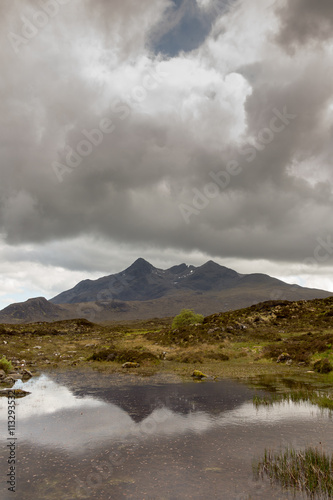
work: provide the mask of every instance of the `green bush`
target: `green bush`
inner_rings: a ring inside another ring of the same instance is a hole
[[[332,372],[333,371],[333,367],[328,358],[323,358],[325,359],[318,360],[318,361],[314,363],[314,370],[318,372],[319,373],[323,373],[323,374]]]
[[[4,370],[6,374],[13,369],[13,367],[11,361],[7,360],[5,356],[3,356],[0,360],[0,369]]]
[[[188,326],[200,323],[203,323],[204,317],[203,315],[194,313],[192,310],[187,309],[183,309],[180,313],[180,314],[175,317],[172,323],[172,329],[177,329]]]

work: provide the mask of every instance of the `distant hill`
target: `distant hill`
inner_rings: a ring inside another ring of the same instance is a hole
[[[0,313],[0,321],[3,323],[23,323],[41,321],[54,321],[65,318],[66,312],[63,308],[53,304],[43,297],[39,297],[37,298],[33,298],[21,303],[14,303],[3,309]]]
[[[277,299],[295,301],[330,297],[333,293],[323,290],[311,289],[289,284],[261,273],[249,274],[240,274],[233,270],[210,261],[198,267],[181,264],[165,270],[157,268],[140,257],[130,267],[119,273],[103,277],[96,280],[84,280],[69,290],[65,291],[48,301],[44,298],[29,299],[25,302],[11,305],[0,311],[0,323],[19,323],[39,321],[55,321],[63,319],[85,318],[95,322],[101,322],[168,317],[176,315],[183,308],[190,308],[205,315],[247,307],[264,301]]]

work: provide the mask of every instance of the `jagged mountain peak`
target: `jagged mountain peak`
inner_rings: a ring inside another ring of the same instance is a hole
[[[183,263],[165,270],[155,267],[143,258],[138,258],[133,264],[123,271],[94,280],[83,280],[71,289],[61,293],[49,301],[42,297],[33,298],[23,303],[12,304],[0,312],[0,323],[18,323],[36,321],[51,321],[76,317],[84,317],[93,311],[101,321],[112,320],[117,316],[121,319],[134,319],[175,315],[183,308],[191,308],[202,314],[211,314],[216,311],[229,310],[254,304],[278,295],[287,300],[294,300],[329,297],[332,293],[321,290],[315,290],[293,286],[264,274],[256,274],[242,275],[231,269],[220,265],[211,260],[197,267]]]
[[[154,269],[154,266],[144,259],[142,258],[138,258],[133,264],[126,269],[123,273],[138,273],[142,274],[149,273]]]
[[[122,301],[129,302],[154,300],[164,298],[179,297],[193,293],[199,295],[207,293],[216,294],[237,290],[237,294],[241,294],[246,287],[254,291],[249,293],[250,301],[260,287],[266,287],[268,298],[271,287],[289,288],[287,284],[278,280],[265,275],[241,275],[234,270],[210,260],[198,267],[189,266],[184,263],[177,265],[165,270],[155,267],[147,261],[140,257],[126,269],[116,274],[105,276],[96,280],[87,280],[51,299],[50,302],[54,304],[70,304],[92,302]],[[221,307],[217,301],[216,308]]]
[[[182,264],[173,266],[166,271],[172,274],[180,274],[185,272],[189,269],[193,268],[193,266],[188,266],[187,264],[183,263]]]

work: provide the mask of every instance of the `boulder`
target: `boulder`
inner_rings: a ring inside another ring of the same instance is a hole
[[[135,362],[125,362],[122,366],[122,368],[126,368],[127,369],[132,368],[136,368],[140,366],[140,364]]]
[[[10,374],[8,377],[8,378],[16,381],[17,380],[21,379],[22,377],[23,376],[19,373],[12,373],[14,374]]]
[[[203,378],[207,378],[208,376],[203,373],[202,372],[198,370],[194,370],[191,376],[196,379],[202,380]]]
[[[13,396],[16,398],[23,397],[30,394],[30,392],[22,390],[23,389],[0,389],[0,397],[6,397]]]
[[[292,359],[291,356],[287,353],[283,353],[279,355],[277,359],[277,363],[284,362],[286,362]]]
[[[6,377],[6,378],[2,380],[2,382],[10,386],[12,386],[14,384],[15,380],[10,377]]]

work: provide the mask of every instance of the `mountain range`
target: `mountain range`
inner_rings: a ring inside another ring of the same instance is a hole
[[[288,284],[280,280],[261,273],[241,274],[233,270],[210,261],[198,267],[184,264],[177,265],[165,270],[157,268],[140,257],[124,271],[94,280],[85,279],[69,290],[63,292],[48,301],[42,297],[34,298],[22,303],[11,304],[0,312],[0,323],[22,323],[40,321],[52,321],[82,317],[95,322],[129,320],[173,316],[179,313],[182,308],[190,308],[205,315],[249,306],[263,301],[276,299],[293,300],[324,298],[331,296],[331,292]]]

